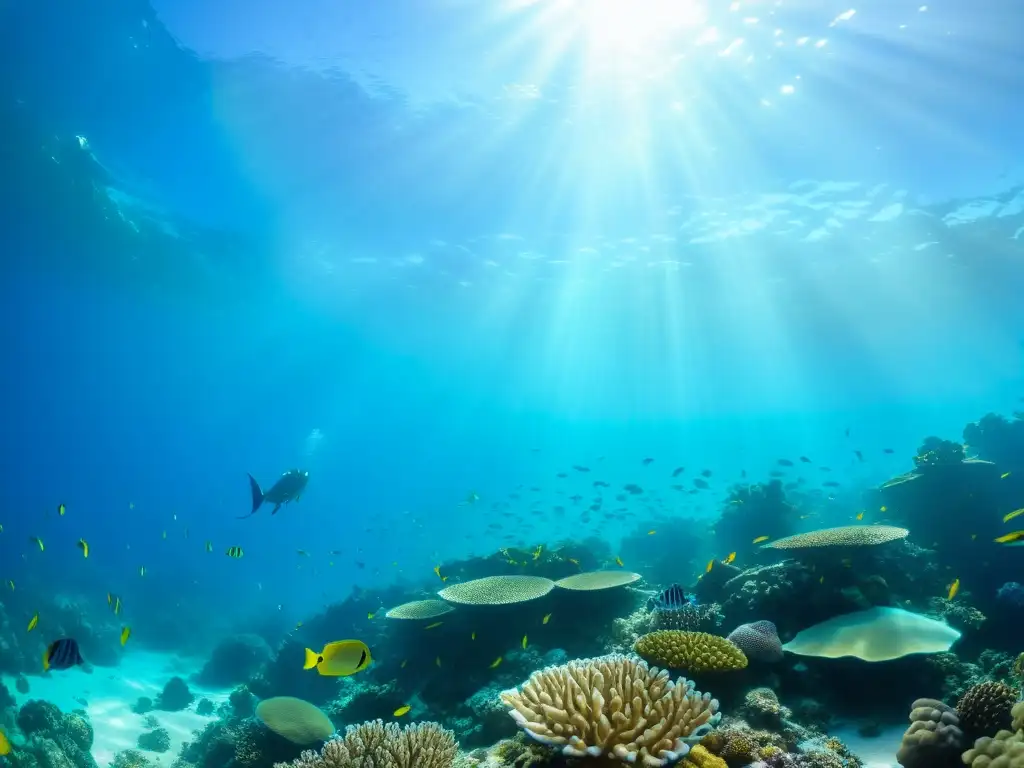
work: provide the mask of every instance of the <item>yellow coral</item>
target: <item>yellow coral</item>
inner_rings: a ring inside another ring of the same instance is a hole
[[[717,730],[707,733],[701,740],[699,744],[712,753],[717,755],[721,753],[726,743],[725,732]]]
[[[782,754],[783,750],[778,746],[770,744],[760,748],[758,752],[758,758],[765,761]]]
[[[697,768],[727,768],[727,762],[722,758],[713,754],[699,743],[691,749],[684,761],[688,768],[695,766]]]
[[[686,670],[691,673],[744,669],[749,661],[740,648],[726,638],[705,633],[674,630],[659,630],[642,636],[636,642],[634,648],[639,655],[660,666]]]
[[[835,737],[830,737],[823,742],[825,747],[835,752],[840,753],[845,750],[845,746],[841,740]]]
[[[727,731],[725,735],[725,743],[719,755],[730,765],[737,766],[743,766],[752,763],[758,750],[758,745],[750,733],[742,731]]]

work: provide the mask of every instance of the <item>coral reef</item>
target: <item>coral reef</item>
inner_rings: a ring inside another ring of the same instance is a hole
[[[742,669],[748,665],[747,658],[739,647],[726,638],[705,633],[674,630],[659,630],[640,637],[635,644],[635,651],[644,658],[660,666],[683,670],[693,674],[710,671],[718,672]]]
[[[956,705],[956,712],[962,729],[968,741],[972,742],[983,736],[994,736],[998,731],[1008,729],[1011,724],[1011,709],[1018,699],[1018,691],[1002,682],[988,681],[973,685],[965,692]]]
[[[730,633],[726,638],[734,644],[745,654],[748,659],[772,663],[782,660],[784,654],[781,641],[774,623],[765,620],[740,625]]]
[[[194,695],[190,691],[186,682],[180,677],[174,676],[166,683],[161,693],[153,704],[154,709],[166,711],[179,711],[188,708],[194,699]]]
[[[255,635],[248,634],[231,637],[219,643],[204,666],[194,680],[201,685],[224,688],[246,682],[265,663],[270,659],[272,652],[266,641]]]
[[[334,727],[327,715],[313,705],[303,700],[292,697],[274,697],[260,702],[255,711],[256,717],[274,733],[297,745],[306,745],[326,740],[334,731]]]
[[[501,697],[518,725],[531,737],[552,747],[560,747],[563,754],[578,757],[602,755],[626,762],[640,761],[647,766],[663,766],[676,761],[687,753],[690,741],[695,742],[719,720],[717,700],[695,691],[685,677],[673,682],[665,670],[660,671],[635,658],[618,656],[572,661],[565,665],[535,672],[521,688],[502,692]]]
[[[170,750],[170,736],[167,730],[163,728],[158,728],[144,733],[139,736],[137,741],[137,745],[139,749],[151,752],[162,753]]]
[[[913,702],[910,717],[911,725],[904,734],[896,759],[903,768],[940,768],[958,765],[960,752],[965,744],[964,734],[959,725],[959,720],[954,710],[941,702],[930,699],[919,699]]]
[[[453,734],[434,723],[418,723],[402,728],[395,724],[376,720],[347,728],[344,736],[327,742],[320,752],[304,751],[300,757],[290,763],[277,763],[274,768],[452,768],[458,749]]]

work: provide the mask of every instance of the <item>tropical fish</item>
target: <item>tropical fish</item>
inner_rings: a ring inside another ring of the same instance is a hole
[[[441,626],[443,623],[443,621],[439,621],[430,624],[423,628],[426,630],[432,629]]]
[[[275,505],[271,513],[275,515],[281,506],[299,500],[307,485],[309,473],[298,469],[293,469],[284,473],[280,479],[267,491],[263,492],[253,476],[248,474],[252,500],[252,511],[248,514],[242,516],[238,519],[243,519],[255,514],[265,501]]]
[[[763,535],[755,538],[752,542],[754,544],[759,544],[769,540],[771,538],[767,535]]]
[[[545,615],[542,619],[542,624],[546,625],[547,624],[548,624],[551,618],[552,614],[550,613]],[[475,638],[475,634],[474,632],[474,636]]]
[[[441,666],[441,661],[439,656],[438,655],[435,659],[435,664],[439,669]]]
[[[778,459],[776,463],[780,466],[791,467],[795,465],[791,460],[787,459]]]
[[[464,503],[468,504],[472,504],[479,500],[480,496],[475,492],[471,491],[468,494]]]
[[[237,559],[243,557],[244,553],[242,548],[238,546],[231,546],[226,551],[226,555],[232,558]]]
[[[1020,508],[1011,512],[1007,514],[1003,517],[1003,523],[1007,522],[1023,514],[1024,514],[1024,508]]]
[[[140,566],[139,571],[140,577],[144,577],[146,574],[146,570],[145,566]]]
[[[162,530],[162,534],[161,538],[164,540],[168,539],[167,538],[167,533],[165,529],[163,532]]]
[[[57,509],[59,517],[60,516],[64,516],[66,512],[66,508],[65,504],[61,503],[62,504],[59,504]]]
[[[78,547],[82,550],[84,558],[88,558],[89,554],[89,546],[84,538],[80,538],[78,542]]]
[[[30,632],[36,628],[38,624],[39,620],[39,615],[37,612],[30,620],[27,626],[27,632]]]
[[[4,732],[0,729],[0,757],[5,756],[10,754],[12,750],[12,747],[9,741]]]
[[[687,598],[683,587],[678,584],[674,583],[660,593],[655,599],[655,608],[659,610],[669,611],[680,610],[690,602]]]
[[[65,670],[84,663],[77,642],[70,638],[63,638],[50,643],[43,655],[43,670]]]
[[[502,663],[503,657],[499,656],[490,664],[490,669],[494,669],[496,668]]]
[[[654,535],[658,532],[654,529],[647,531],[647,535],[652,536],[650,535]]]
[[[715,560],[711,559],[708,563],[705,569],[705,573],[709,573],[712,571]]]
[[[863,520],[864,515],[864,511],[858,513],[855,517],[855,519],[859,521]]]
[[[393,712],[393,716],[400,717],[406,714],[411,710],[411,706],[407,705],[403,705],[397,709]]]
[[[15,584],[13,580],[9,579],[7,583],[12,591],[16,590],[15,589]]]
[[[44,544],[41,538],[37,537],[30,537],[30,541],[38,546],[40,551],[44,551]]]
[[[205,548],[206,552],[212,552],[213,550],[212,542],[210,541],[206,541],[205,544]]]
[[[131,635],[131,628],[127,626],[124,626],[121,631],[120,636],[120,642],[122,647],[124,647]]]
[[[621,567],[625,566],[621,558],[617,556],[615,559],[616,564]]]
[[[441,575],[440,570],[440,565],[436,565],[433,570],[434,572],[442,582],[447,582],[447,577]]]
[[[994,539],[995,543],[1008,544],[1013,544],[1024,539],[1024,530],[1019,530],[1004,535]]]
[[[321,676],[348,676],[359,672],[367,668],[372,661],[369,648],[360,640],[344,640],[327,643],[319,654],[309,648],[305,648],[305,662],[303,668],[307,670],[316,668]]]
[[[1001,474],[1000,479],[1005,479],[1009,477],[1012,473],[1010,472],[1006,472]]]
[[[409,660],[405,659],[401,662],[400,667],[401,668],[405,668]]]
[[[532,552],[533,560],[538,560],[541,554],[543,549],[543,545],[538,545],[538,547]]]
[[[953,600],[959,590],[960,584],[959,578],[957,578],[949,585],[947,597],[947,600]]]
[[[476,630],[471,633],[471,640],[475,641],[477,636]]]
[[[521,642],[521,646],[524,650],[527,648],[528,642],[528,637],[525,633],[524,635]]]
[[[726,557],[724,561],[726,564],[730,564],[734,562],[736,558],[737,552],[733,551]]]
[[[121,598],[108,592],[107,597],[107,601],[113,612],[116,615],[120,613],[122,609],[122,605]]]

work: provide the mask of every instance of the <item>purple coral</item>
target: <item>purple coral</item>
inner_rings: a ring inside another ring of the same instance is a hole
[[[783,657],[783,648],[775,625],[772,621],[763,620],[740,625],[728,635],[728,639],[738,646],[749,659],[766,662],[779,662]]]

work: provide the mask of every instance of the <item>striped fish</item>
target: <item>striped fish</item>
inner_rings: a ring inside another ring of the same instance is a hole
[[[240,558],[244,555],[242,548],[238,546],[231,546],[226,551],[226,555],[233,558]]]
[[[683,588],[677,584],[672,584],[655,598],[655,606],[656,610],[673,611],[680,610],[690,602],[687,598]]]
[[[62,638],[51,643],[47,648],[43,657],[43,670],[65,670],[84,663],[77,643],[74,639]]]

